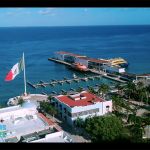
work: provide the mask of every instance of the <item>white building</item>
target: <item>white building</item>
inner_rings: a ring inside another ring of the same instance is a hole
[[[82,92],[77,94],[71,95],[63,95],[55,96],[53,99],[54,106],[58,109],[60,117],[64,120],[67,121],[68,124],[72,125],[74,124],[76,119],[79,117],[83,119],[87,118],[89,116],[96,116],[94,115],[101,116],[107,114],[108,112],[112,112],[112,101],[110,100],[108,101],[96,96],[96,95],[93,94],[86,91],[82,91]]]
[[[125,72],[125,68],[123,68],[119,66],[116,66],[106,65],[105,64],[101,67],[108,72],[113,73],[111,72],[124,73]]]
[[[13,143],[22,142],[70,142],[73,140],[72,139],[65,136],[63,130],[62,130],[51,120],[46,117],[42,114],[37,112],[37,106],[35,102],[28,101],[24,103],[23,104],[22,106],[18,105],[19,106],[13,106],[0,109],[0,126],[2,125],[6,127],[6,129],[2,131],[5,132],[5,136],[1,136],[0,138],[0,142],[5,142],[5,143],[9,142]]]
[[[123,72],[125,72],[125,68],[123,68],[119,66],[115,65],[111,65],[110,61],[105,59],[100,59],[90,58],[88,57],[75,54],[63,51],[60,51],[55,53],[55,58],[60,60],[65,61],[72,63],[80,63],[86,66],[87,68],[92,69],[101,70],[105,70],[109,72],[125,73]]]

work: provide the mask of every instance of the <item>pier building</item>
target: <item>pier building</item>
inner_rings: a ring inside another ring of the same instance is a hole
[[[89,57],[76,54],[75,54],[68,52],[62,51],[60,51],[55,53],[55,59],[56,59],[69,63],[79,63],[86,66],[89,69],[104,70],[111,73],[115,72],[119,73],[123,73],[125,72],[125,68],[121,67],[120,65],[110,63],[111,61],[108,59],[101,59],[89,58]]]
[[[53,99],[53,104],[59,112],[60,117],[69,124],[71,125],[75,124],[76,119],[79,118],[85,119],[86,118],[90,116],[96,116],[94,115],[101,116],[107,114],[111,112],[112,112],[112,100],[106,100],[86,91],[83,91],[80,93],[68,95],[62,95],[54,96]]]

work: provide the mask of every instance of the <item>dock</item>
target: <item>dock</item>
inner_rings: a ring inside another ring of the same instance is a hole
[[[40,83],[44,83],[44,81],[40,80]],[[42,85],[43,87],[47,87],[43,84]]]
[[[37,87],[31,83],[32,82],[27,81],[27,84],[36,89]]]
[[[89,69],[90,72],[101,75],[102,76],[105,78],[106,78],[119,82],[124,83],[128,82],[123,80],[122,80],[116,77],[114,77],[108,76],[108,73],[106,73],[103,71],[98,71],[93,69]]]
[[[71,66],[71,64],[64,61],[59,60],[52,58],[48,58],[48,60],[56,62],[62,64],[69,66]]]
[[[55,80],[54,82],[54,80],[50,82],[48,82],[40,81],[40,83],[34,84],[32,84],[32,83],[28,81],[27,84],[31,86],[32,87],[36,88],[40,87],[53,86],[56,84],[60,84],[67,83],[69,84],[74,81],[74,82],[78,82],[82,80],[85,81],[87,81],[89,77],[90,78],[91,78],[91,76],[87,77],[81,77],[76,79],[72,78],[74,79],[59,80]],[[94,75],[96,76],[92,76],[93,79],[94,78],[99,78],[102,76],[100,75]]]
[[[106,73],[105,72],[101,70],[99,71],[92,69],[88,69],[88,71],[89,71],[96,74],[103,76],[105,78],[106,78],[119,82],[124,83],[128,81],[126,81],[116,77],[108,76],[112,74]],[[71,64],[67,62],[53,58],[48,58],[48,60],[56,62],[62,64],[69,66],[71,66]],[[92,77],[88,79],[94,80]],[[81,79],[84,80],[85,82],[85,79]],[[87,76],[86,78],[88,78]]]

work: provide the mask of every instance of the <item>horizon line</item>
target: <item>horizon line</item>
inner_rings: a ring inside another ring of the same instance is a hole
[[[15,27],[13,28],[18,27],[84,27],[97,26],[150,26],[150,24],[117,24],[119,25],[115,24],[111,24],[113,25],[66,25],[62,26],[64,25],[60,26],[59,25],[57,26],[58,25],[54,26],[0,26],[0,28],[10,28],[8,27],[12,28]]]

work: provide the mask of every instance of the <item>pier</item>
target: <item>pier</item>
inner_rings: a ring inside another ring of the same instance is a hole
[[[50,82],[48,82],[40,81],[40,83],[34,84],[30,83],[32,82],[27,81],[27,84],[34,88],[43,87],[50,86],[54,86],[55,84],[59,84],[68,83],[69,84],[74,81],[74,82],[78,82],[82,80],[85,81],[86,81],[90,78],[91,78],[92,77],[91,76],[87,77],[82,77],[74,79],[75,78],[71,79],[57,80],[54,81],[54,80]],[[99,78],[102,76],[100,75],[94,75],[96,76],[92,76],[93,79],[94,78]]]
[[[118,82],[125,83],[126,81],[119,79],[121,78],[109,76],[109,73],[107,73],[103,71],[99,71],[91,69],[88,70],[91,71],[93,73],[98,74],[106,78],[117,81]]]
[[[27,84],[36,89],[37,87],[31,83],[32,82],[27,81]]]
[[[63,64],[69,66],[71,66],[71,64],[64,61],[58,60],[53,58],[49,58],[47,59],[61,64]]]
[[[87,70],[91,72],[99,75],[112,80],[123,83],[128,82],[124,80],[123,80],[118,77],[113,77],[108,75],[112,75],[101,70],[99,71],[93,69],[89,69]],[[69,66],[71,66],[71,64],[67,62],[53,58],[48,58],[48,60],[56,62],[62,64]],[[94,80],[94,78],[92,77],[88,79]],[[85,81],[87,79],[83,78],[85,79],[81,79]]]

